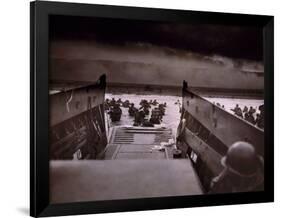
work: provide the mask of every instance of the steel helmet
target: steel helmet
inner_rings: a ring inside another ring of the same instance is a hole
[[[262,158],[259,156],[257,154],[254,147],[249,143],[248,142],[238,141],[231,145],[228,150],[226,156],[224,156],[221,160],[221,164],[225,167],[226,167],[232,172],[241,176],[248,177],[255,175],[258,169],[262,164]]]

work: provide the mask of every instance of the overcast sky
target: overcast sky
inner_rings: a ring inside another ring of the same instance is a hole
[[[232,88],[263,88],[262,42],[262,29],[254,27],[222,26],[208,25],[196,25],[172,23],[159,23],[144,21],[101,19],[56,16],[50,18],[50,34],[51,78],[55,80],[66,80],[93,81],[101,74],[106,73],[109,82],[166,85],[181,86],[183,79],[188,80],[192,86]]]

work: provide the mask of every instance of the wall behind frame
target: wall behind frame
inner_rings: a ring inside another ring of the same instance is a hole
[[[0,42],[1,77],[0,94],[1,103],[0,112],[1,151],[0,166],[1,177],[0,184],[1,195],[0,200],[1,209],[0,213],[1,217],[19,217],[28,216],[29,212],[28,208],[29,202],[29,2],[20,0],[5,1],[1,4],[0,23],[1,27]],[[239,0],[232,1],[216,0],[210,1],[198,0],[194,1],[170,0],[155,1],[147,0],[86,0],[74,1],[68,0],[68,2],[74,2],[136,6],[211,11],[218,11],[257,14],[267,14],[275,16],[275,60],[281,59],[281,47],[280,43],[281,33],[281,19],[280,4],[275,0],[260,1],[262,0],[251,1]],[[281,162],[281,158],[275,158],[275,185],[275,203],[211,207],[137,212],[91,215],[82,216],[80,217],[114,218],[120,216],[126,218],[161,217],[165,218],[172,217],[182,218],[191,217],[201,218],[202,217],[230,218],[255,216],[256,218],[269,216],[273,214],[277,214],[281,212],[281,188],[277,185],[281,183],[281,172],[279,169]],[[281,144],[281,137],[278,135],[277,124],[281,122],[281,114],[275,113],[275,134],[276,136],[275,145]],[[277,86],[281,81],[281,74],[275,73],[275,96],[281,93],[281,86]],[[275,111],[281,111],[281,98],[275,98]],[[281,66],[276,60],[275,64],[275,72],[281,72]],[[281,153],[281,146],[275,146],[275,155]],[[70,218],[78,216],[67,216]]]

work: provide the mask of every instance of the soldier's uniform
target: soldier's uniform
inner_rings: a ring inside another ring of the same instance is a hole
[[[136,111],[134,120],[134,124],[132,125],[137,126],[138,126],[142,124],[144,120],[145,116],[145,112],[144,114],[143,110],[139,110],[141,111]]]
[[[120,120],[122,112],[122,110],[118,104],[115,104],[113,107],[108,113],[109,114],[111,119],[113,122],[118,121]]]
[[[135,108],[133,102],[130,106],[128,111],[130,116],[135,116],[136,111],[137,113],[137,108]]]
[[[229,148],[226,156],[222,158],[221,162],[225,169],[216,177],[212,180],[209,193],[224,193],[241,192],[258,191],[263,190],[264,173],[263,172],[263,161],[262,157],[258,156],[255,151],[254,147],[250,144],[246,142],[236,142]]]

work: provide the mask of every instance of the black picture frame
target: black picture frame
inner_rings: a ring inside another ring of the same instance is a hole
[[[40,216],[50,216],[82,214],[113,212],[148,210],[206,206],[270,202],[274,201],[274,114],[274,91],[273,81],[274,73],[274,41],[273,37],[274,17],[270,16],[237,14],[191,11],[129,7],[97,5],[89,4],[36,1],[30,3],[30,67],[31,71],[30,76],[30,100],[31,98],[30,110],[30,215],[35,217]],[[194,24],[208,22],[208,23],[230,25],[247,25],[263,27],[263,41],[265,76],[265,93],[264,97],[265,105],[265,153],[264,157],[265,161],[265,175],[264,192],[236,193],[209,195],[152,198],[144,199],[123,200],[54,204],[49,204],[49,172],[48,139],[49,118],[48,113],[48,92],[49,46],[48,41],[49,37],[48,24],[49,15],[90,16],[112,18],[121,18],[143,20],[183,22],[190,22]]]

